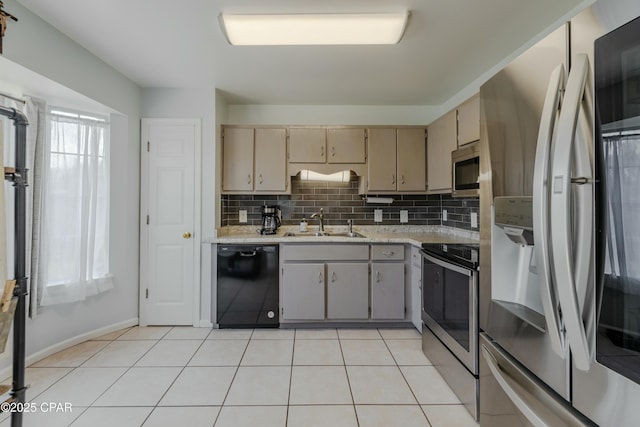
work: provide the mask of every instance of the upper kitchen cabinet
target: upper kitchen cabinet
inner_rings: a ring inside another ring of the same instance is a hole
[[[286,128],[260,128],[224,127],[223,132],[223,166],[222,191],[228,193],[267,192],[286,192],[288,188],[288,177],[286,171]]]
[[[479,94],[477,94],[463,103],[457,108],[458,119],[457,126],[458,126],[457,131],[458,147],[480,140],[480,113]]]
[[[397,188],[396,161],[397,152],[396,139],[396,129],[390,128],[377,128],[368,130],[368,151],[369,155],[368,159],[367,186],[366,190],[372,192],[385,192],[390,191],[395,192]]]
[[[367,141],[368,155],[366,183],[366,188],[361,188],[361,192],[424,192],[426,188],[426,161],[425,128],[373,128],[368,130],[368,137]]]
[[[397,187],[399,192],[424,192],[426,189],[426,158],[425,135],[426,133],[424,128],[403,128],[397,130],[397,167],[398,183]]]
[[[223,131],[223,168],[222,191],[253,191],[254,169],[253,165],[254,155],[254,128],[225,128]]]
[[[326,132],[327,144],[327,162],[332,163],[357,164],[366,162],[365,141],[365,128],[328,128]]]
[[[451,192],[452,180],[451,157],[451,152],[457,148],[456,129],[456,110],[452,110],[431,124],[428,128],[427,157],[427,175],[428,191],[431,193],[440,193]]]
[[[259,191],[265,191],[286,192],[288,185],[288,180],[286,164],[286,129],[261,129],[259,128],[255,130],[255,144],[254,148],[255,158],[255,179],[254,190]]]
[[[365,128],[326,128],[289,128],[289,163],[295,163],[346,164],[362,164],[366,162],[365,141]]]
[[[324,163],[327,161],[326,150],[326,132],[325,128],[289,128],[289,162],[294,163]]]

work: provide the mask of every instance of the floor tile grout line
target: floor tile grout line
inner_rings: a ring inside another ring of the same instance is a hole
[[[202,346],[205,342],[206,338],[200,342],[200,344],[189,358],[181,368],[180,371],[176,376],[171,383],[160,397],[141,425],[144,425],[151,415],[155,410],[159,404],[176,382],[188,366],[190,361],[191,361],[197,352]],[[174,327],[164,336],[166,337]]]
[[[96,402],[121,379],[130,371],[134,368],[136,363],[138,362],[150,351],[159,343],[162,338],[160,338],[146,351],[137,359],[130,366],[126,367],[125,371],[116,379],[115,378],[114,382],[101,393],[89,404],[84,412],[88,411],[89,409],[93,407]],[[80,417],[79,415],[72,423],[72,424],[76,422]],[[171,328],[166,332],[162,336],[164,337],[172,328]],[[134,340],[137,341],[144,341],[142,340]]]
[[[338,337],[338,342],[342,358],[343,367],[349,388],[352,404],[352,408],[354,412],[356,419],[356,423],[358,427],[360,427],[360,424],[356,409],[355,398],[353,394],[353,390],[347,367],[346,361],[342,345],[342,340],[338,330],[336,330]]]
[[[220,408],[214,420],[213,427],[216,425],[225,406],[225,403],[229,395],[231,389],[235,380],[241,365],[242,360],[247,350],[252,337],[255,330],[253,330],[250,335],[249,339],[246,342],[246,344],[242,354],[238,361],[237,366],[235,366],[235,371],[233,376],[230,382],[224,397],[220,405]]]

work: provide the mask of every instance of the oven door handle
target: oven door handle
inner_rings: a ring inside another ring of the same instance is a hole
[[[422,256],[429,261],[442,267],[470,277],[473,275],[473,270],[455,265],[439,259],[434,257],[430,255],[424,251],[421,251]]]

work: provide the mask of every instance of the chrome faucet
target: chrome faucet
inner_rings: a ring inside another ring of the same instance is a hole
[[[324,233],[324,221],[323,208],[321,208],[319,213],[316,213],[312,214],[310,218],[313,219],[317,217],[319,221],[319,224],[318,233]]]
[[[349,234],[353,234],[352,225],[353,225],[353,221],[352,219],[348,219],[347,221],[348,227],[348,232]]]

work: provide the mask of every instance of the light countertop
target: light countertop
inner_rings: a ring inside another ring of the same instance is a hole
[[[318,227],[310,225],[306,233],[299,232],[297,226],[286,226],[280,227],[275,235],[259,235],[257,226],[232,226],[219,228],[215,236],[203,239],[203,243],[242,244],[269,243],[389,243],[409,244],[420,247],[424,243],[478,243],[479,237],[479,232],[470,231],[443,226],[354,226],[353,231],[360,233],[365,237],[325,236],[313,236]],[[348,230],[346,226],[327,226],[324,231],[328,233],[344,233]],[[287,233],[294,233],[294,236],[286,236]]]

